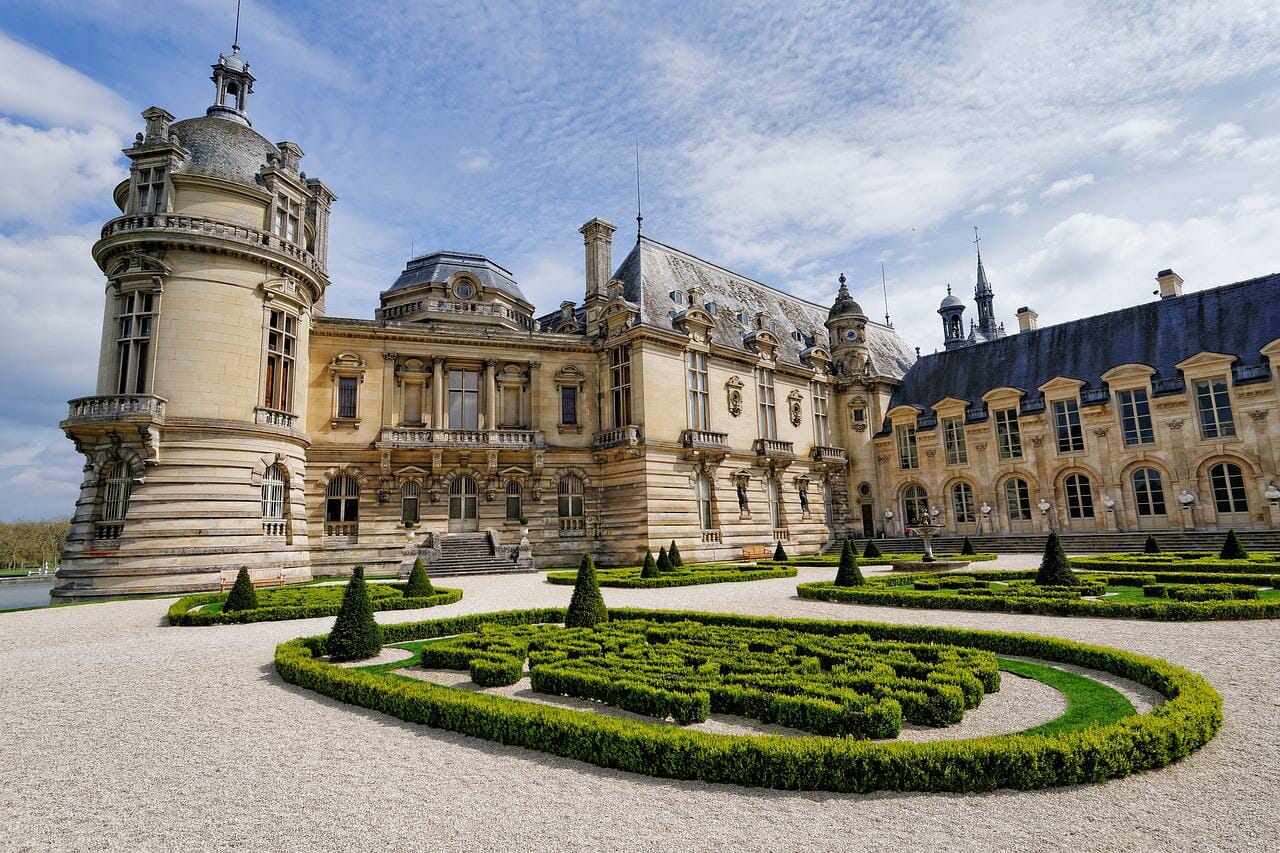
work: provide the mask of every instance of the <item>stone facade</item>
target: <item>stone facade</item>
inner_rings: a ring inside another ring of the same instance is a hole
[[[326,317],[328,215],[335,195],[299,170],[302,151],[294,142],[271,143],[252,129],[245,106],[255,80],[236,52],[213,65],[216,101],[206,116],[180,121],[154,107],[128,155],[133,169],[114,194],[122,215],[107,222],[93,253],[107,280],[97,394],[72,401],[63,428],[87,461],[56,595],[64,597],[216,589],[245,564],[259,581],[397,568],[420,551],[430,556],[450,534],[477,532],[539,566],[574,564],[584,550],[606,565],[628,563],[674,539],[687,560],[727,559],[780,540],[795,552],[811,552],[837,537],[900,533],[912,513],[936,508],[957,530],[1034,532],[1087,526],[1066,510],[1067,476],[1086,474],[1098,510],[1087,523],[1096,528],[1277,525],[1274,492],[1277,384],[1269,365],[1280,339],[1248,352],[1205,345],[1183,354],[1175,372],[1184,383],[1172,394],[1163,362],[1123,359],[1085,376],[1063,369],[1028,388],[1025,377],[934,392],[957,369],[937,370],[938,357],[974,360],[987,349],[1048,332],[976,338],[919,360],[890,326],[869,320],[843,281],[831,307],[814,305],[648,238],[638,238],[620,265],[612,265],[614,226],[597,218],[584,224],[584,299],[538,317],[510,272],[484,256],[442,251],[410,259],[369,320]],[[1212,442],[1197,434],[1196,381],[1223,376],[1238,430]],[[1152,441],[1125,447],[1114,393],[1150,387]],[[1211,508],[1214,466],[1227,458],[1239,465],[1247,487],[1246,508],[1226,519]],[[1159,471],[1167,510],[1160,519],[1138,513],[1126,486],[1139,466]],[[1076,399],[1084,449],[1054,453],[1053,402]],[[1020,407],[1021,456],[1001,459],[992,411]],[[1027,501],[1050,504],[1026,519],[1007,517],[1004,484],[1014,474],[1027,482]],[[899,466],[898,428],[913,430],[916,464]],[[959,483],[969,484],[971,501],[956,514],[950,496]],[[942,445],[946,429],[966,442],[962,459]],[[980,270],[979,296],[990,314],[992,292]],[[943,317],[962,329],[954,297]],[[1175,502],[1183,490],[1197,498],[1185,509]]]

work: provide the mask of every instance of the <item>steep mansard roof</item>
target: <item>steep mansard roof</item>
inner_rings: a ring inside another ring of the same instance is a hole
[[[528,304],[512,273],[483,255],[459,252],[440,251],[412,258],[385,294],[426,283],[444,284],[456,273],[465,272],[473,276],[482,286],[505,294]]]
[[[926,409],[948,396],[980,403],[981,396],[994,388],[1006,386],[1020,389],[1037,398],[1037,388],[1058,375],[1082,381],[1093,391],[1083,402],[1103,402],[1101,374],[1121,364],[1142,364],[1154,368],[1153,393],[1182,393],[1183,387],[1176,364],[1203,350],[1237,356],[1237,381],[1251,379],[1251,372],[1238,369],[1260,363],[1259,349],[1280,336],[1280,277],[1278,273],[1017,334],[972,346],[922,356],[906,374],[890,405],[910,405]]]
[[[800,351],[815,344],[830,348],[826,326],[828,308],[798,298],[643,236],[613,275],[623,283],[623,298],[640,306],[641,323],[671,330],[673,316],[688,305],[688,290],[696,285],[702,288],[704,305],[714,305],[712,336],[713,343],[747,352],[743,336],[754,327],[755,312],[766,311],[772,331],[780,341],[777,357],[781,363],[800,365]],[[914,360],[914,355],[892,328],[868,321],[867,334],[873,375],[895,379],[900,379]],[[674,291],[684,294],[684,304],[676,304],[671,295]],[[739,315],[744,314],[748,323],[740,322]],[[792,333],[799,333],[802,339],[797,341]]]

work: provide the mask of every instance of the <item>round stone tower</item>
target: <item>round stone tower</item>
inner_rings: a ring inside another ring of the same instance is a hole
[[[308,338],[312,317],[323,310],[329,210],[335,197],[322,183],[298,170],[303,151],[293,142],[271,143],[251,127],[247,107],[255,79],[237,49],[212,66],[216,100],[204,116],[176,122],[168,112],[155,106],[142,113],[147,125],[124,154],[131,160],[130,175],[113,193],[121,215],[106,223],[92,253],[107,281],[96,395],[72,400],[62,427],[85,458],[84,477],[54,596],[73,598],[129,593],[216,590],[245,565],[256,579],[309,579],[308,535],[303,497]]]

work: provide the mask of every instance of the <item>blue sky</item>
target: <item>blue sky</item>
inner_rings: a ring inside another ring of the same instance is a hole
[[[1172,265],[1193,290],[1280,270],[1280,19],[1272,2],[1089,4],[1082,3],[622,2],[249,2],[245,6],[240,43],[259,81],[249,106],[255,127],[272,140],[296,140],[306,152],[303,168],[335,190],[329,313],[367,318],[410,252],[444,248],[483,252],[511,269],[541,311],[582,295],[581,222],[598,215],[619,224],[617,261],[634,236],[634,144],[642,150],[646,234],[806,297],[826,303],[842,270],[870,315],[882,313],[879,264],[885,263],[893,321],[908,342],[930,352],[941,343],[936,307],[949,282],[970,302],[974,283],[972,225],[979,225],[999,315],[1012,329],[1017,306],[1032,305],[1046,325],[1150,299],[1155,271]],[[88,253],[98,227],[113,214],[109,189],[125,175],[120,150],[143,125],[137,113],[155,103],[182,117],[201,114],[212,99],[207,66],[230,44],[235,0],[8,0],[0,14],[0,352],[0,519],[53,517],[71,512],[82,463],[56,426],[68,398],[93,393],[104,284]]]

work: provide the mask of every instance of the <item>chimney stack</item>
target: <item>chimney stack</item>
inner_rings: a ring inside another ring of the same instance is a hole
[[[1036,330],[1037,324],[1038,313],[1025,306],[1018,309],[1016,313],[1019,325],[1019,332],[1027,332]]]
[[[1171,269],[1166,269],[1157,273],[1156,279],[1159,285],[1159,295],[1163,299],[1181,296],[1183,293],[1182,287],[1184,280]]]
[[[584,236],[586,285],[585,292],[586,299],[590,300],[595,296],[603,297],[607,295],[607,285],[612,274],[611,261],[611,239],[616,227],[601,218],[594,218],[580,227],[580,233]]]

